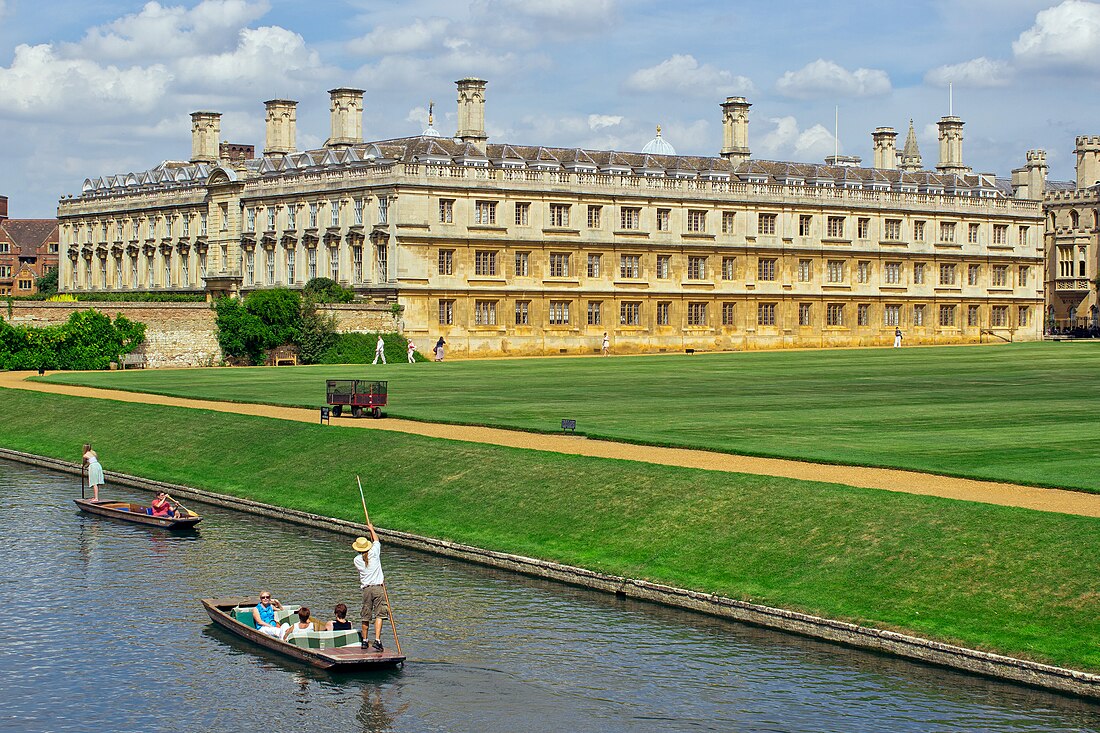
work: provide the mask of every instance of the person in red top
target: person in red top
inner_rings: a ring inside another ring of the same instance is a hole
[[[155,517],[174,517],[175,511],[165,492],[159,492],[151,504],[151,514]]]

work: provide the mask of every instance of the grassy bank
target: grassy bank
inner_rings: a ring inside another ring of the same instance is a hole
[[[81,442],[93,441],[106,468],[352,520],[361,517],[353,475],[361,474],[374,519],[383,526],[804,611],[1082,669],[1100,671],[1100,630],[1095,582],[1100,566],[1100,520],[824,484],[578,457],[217,413],[3,390],[0,446],[76,460]]]
[[[1100,410],[1100,345],[1039,343],[1005,346],[750,353],[607,358],[502,360],[368,367],[322,367],[61,374],[51,380],[184,396],[308,406],[323,404],[326,377],[366,377],[390,380],[391,416],[555,431],[564,417],[577,419],[578,429],[591,436],[819,461],[893,467],[1003,481],[1100,491],[1100,444],[1093,438],[1095,417]]]

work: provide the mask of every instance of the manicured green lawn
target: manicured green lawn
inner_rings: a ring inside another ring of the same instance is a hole
[[[225,400],[308,406],[324,404],[324,378],[354,376],[389,380],[390,416],[555,431],[564,417],[577,419],[578,430],[589,435],[636,442],[696,447],[740,453],[901,468],[1022,483],[1100,491],[1100,427],[1100,344],[1040,343],[990,347],[958,347],[715,354],[638,357],[523,359],[407,365],[143,371],[61,374],[49,378],[54,381]]]
[[[0,446],[77,461],[83,441],[95,444],[105,468],[352,520],[362,519],[354,475],[361,474],[373,518],[381,526],[712,592],[1084,669],[1100,671],[1100,616],[1097,612],[1096,578],[1100,576],[1100,520],[826,484],[580,457],[211,412],[0,390]]]

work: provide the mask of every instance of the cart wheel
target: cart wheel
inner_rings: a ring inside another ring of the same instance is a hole
[[[374,407],[372,411],[373,418],[377,419],[382,417],[382,415],[380,407]]]
[[[340,417],[342,412],[342,405],[334,405],[331,410],[332,416],[336,417]]]
[[[361,407],[357,406],[352,406],[352,415],[354,418],[358,418],[362,417],[363,411]]]

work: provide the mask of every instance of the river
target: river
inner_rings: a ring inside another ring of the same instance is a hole
[[[384,545],[383,564],[407,663],[402,670],[348,675],[317,671],[260,651],[213,627],[198,601],[203,597],[251,595],[268,588],[284,602],[303,603],[327,620],[336,601],[345,601],[358,621],[358,590],[349,538],[218,508],[196,506],[205,516],[198,532],[180,535],[80,514],[70,500],[80,492],[78,478],[0,460],[0,609],[5,620],[0,655],[0,731],[446,731],[508,732],[735,731],[740,733],[1100,731],[1100,705],[752,627],[517,576]],[[149,494],[108,486],[104,496],[149,501]]]

